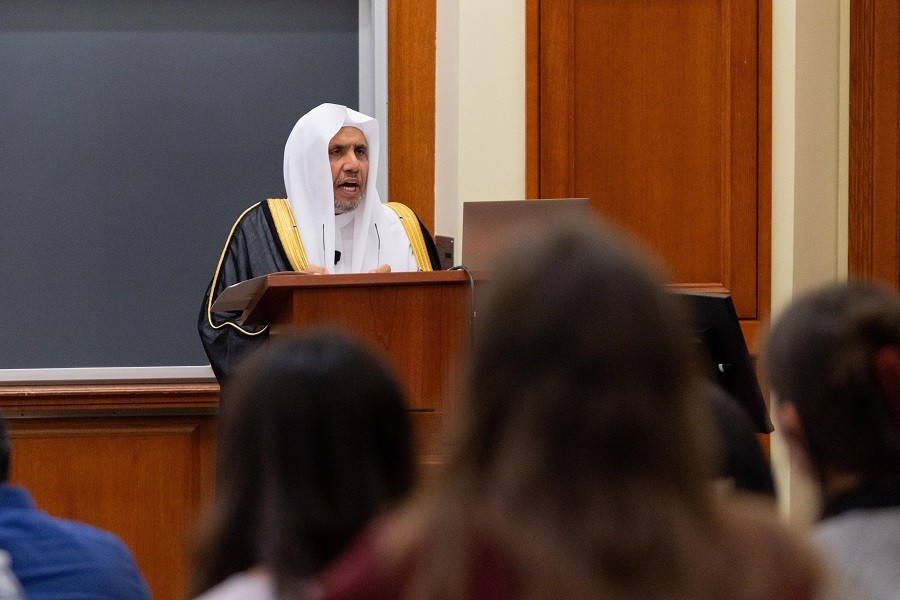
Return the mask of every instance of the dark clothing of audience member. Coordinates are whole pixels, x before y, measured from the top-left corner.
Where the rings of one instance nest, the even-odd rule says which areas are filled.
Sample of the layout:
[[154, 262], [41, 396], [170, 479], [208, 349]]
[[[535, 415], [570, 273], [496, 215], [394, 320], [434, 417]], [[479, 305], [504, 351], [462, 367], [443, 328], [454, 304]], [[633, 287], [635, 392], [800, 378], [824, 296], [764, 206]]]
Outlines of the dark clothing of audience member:
[[716, 384], [708, 384], [707, 393], [711, 403], [714, 424], [720, 445], [722, 454], [719, 476], [725, 479], [734, 489], [775, 497], [774, 481], [769, 461], [761, 447], [751, 419], [741, 404]]

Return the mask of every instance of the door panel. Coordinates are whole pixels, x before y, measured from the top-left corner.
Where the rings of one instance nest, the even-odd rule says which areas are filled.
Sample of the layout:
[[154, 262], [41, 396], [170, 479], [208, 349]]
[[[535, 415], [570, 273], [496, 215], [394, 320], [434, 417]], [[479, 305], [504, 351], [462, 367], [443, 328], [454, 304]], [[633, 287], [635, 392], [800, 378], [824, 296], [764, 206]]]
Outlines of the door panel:
[[740, 317], [754, 321], [768, 312], [768, 284], [761, 289], [757, 280], [769, 277], [769, 249], [759, 247], [759, 240], [768, 240], [769, 215], [759, 213], [768, 203], [759, 193], [758, 139], [768, 140], [768, 122], [760, 122], [759, 101], [769, 97], [758, 77], [769, 41], [761, 38], [757, 0], [599, 0], [533, 0], [527, 13], [539, 25], [527, 28], [539, 37], [536, 65], [538, 111], [531, 116], [530, 130], [537, 128], [538, 196], [543, 197], [587, 196], [599, 213], [636, 235], [666, 265], [675, 284], [726, 288], [732, 293]]

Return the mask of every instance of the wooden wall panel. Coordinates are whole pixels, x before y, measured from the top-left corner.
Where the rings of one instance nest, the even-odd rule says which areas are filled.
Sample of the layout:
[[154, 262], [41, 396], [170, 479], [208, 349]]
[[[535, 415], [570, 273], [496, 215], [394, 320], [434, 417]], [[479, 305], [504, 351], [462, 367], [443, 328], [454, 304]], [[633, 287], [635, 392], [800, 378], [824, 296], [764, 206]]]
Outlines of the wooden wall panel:
[[770, 186], [769, 172], [770, 144], [770, 107], [760, 108], [771, 99], [771, 11], [767, 0], [692, 0], [674, 3], [666, 1], [529, 0], [526, 14], [529, 18], [528, 57], [537, 51], [537, 66], [526, 61], [527, 77], [537, 80], [537, 92], [528, 95], [529, 103], [539, 103], [527, 111], [529, 136], [537, 129], [538, 147], [536, 159], [529, 153], [529, 182], [535, 174], [540, 197], [587, 196], [599, 212], [638, 236], [667, 264], [676, 283], [704, 287], [723, 287], [732, 292], [739, 315], [751, 324], [768, 315], [769, 248], [770, 190], [760, 190], [760, 182]]
[[880, 280], [900, 290], [900, 42], [900, 9], [896, 0], [856, 0], [851, 3], [850, 46], [849, 217], [849, 270], [852, 275]]
[[188, 574], [187, 535], [205, 496], [212, 486], [213, 416], [190, 418], [145, 417], [141, 418], [60, 418], [20, 419], [12, 422], [11, 433], [14, 447], [11, 480], [28, 488], [39, 508], [59, 517], [86, 522], [117, 534], [131, 550], [156, 599], [183, 599]]
[[436, 0], [396, 0], [388, 3], [388, 146], [389, 200], [403, 202], [412, 208], [430, 231], [434, 234], [434, 198], [435, 92], [436, 22]]
[[84, 384], [80, 385], [0, 385], [0, 409], [6, 417], [12, 443], [11, 482], [30, 490], [39, 508], [61, 518], [81, 521], [115, 533], [129, 546], [156, 600], [183, 600], [189, 567], [186, 543], [188, 531], [200, 507], [212, 489], [214, 465], [214, 430], [218, 391], [217, 384]]

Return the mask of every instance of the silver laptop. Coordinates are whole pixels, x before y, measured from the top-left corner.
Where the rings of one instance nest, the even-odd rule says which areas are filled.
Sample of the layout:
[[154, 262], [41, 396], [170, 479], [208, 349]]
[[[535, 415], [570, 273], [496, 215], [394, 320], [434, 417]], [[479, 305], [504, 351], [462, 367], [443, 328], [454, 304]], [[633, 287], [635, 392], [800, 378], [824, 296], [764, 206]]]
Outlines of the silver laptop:
[[505, 247], [533, 228], [542, 227], [559, 220], [576, 218], [585, 219], [590, 213], [588, 198], [569, 198], [567, 199], [554, 199], [464, 202], [462, 224], [462, 264], [472, 270], [485, 270]]

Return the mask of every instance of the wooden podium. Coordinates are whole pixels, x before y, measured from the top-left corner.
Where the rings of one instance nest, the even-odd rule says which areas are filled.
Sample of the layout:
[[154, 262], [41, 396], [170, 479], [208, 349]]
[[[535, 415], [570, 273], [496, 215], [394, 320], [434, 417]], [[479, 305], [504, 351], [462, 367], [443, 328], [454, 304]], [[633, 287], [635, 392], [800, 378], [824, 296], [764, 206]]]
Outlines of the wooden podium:
[[317, 325], [332, 325], [349, 330], [384, 354], [406, 392], [417, 436], [419, 458], [424, 464], [439, 462], [445, 406], [444, 397], [455, 389], [459, 368], [459, 361], [464, 355], [469, 340], [472, 317], [472, 281], [464, 271], [435, 271], [374, 274], [333, 275], [309, 275], [294, 273], [276, 273], [242, 282], [223, 291], [212, 306], [214, 311], [242, 311], [241, 323], [251, 325], [268, 324], [272, 336], [283, 335]]

